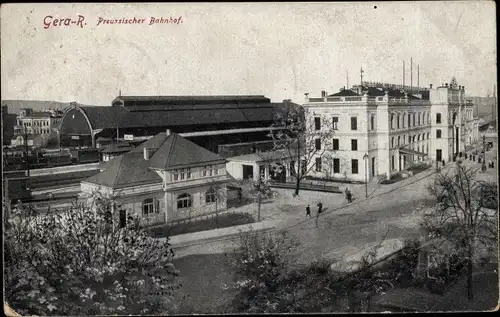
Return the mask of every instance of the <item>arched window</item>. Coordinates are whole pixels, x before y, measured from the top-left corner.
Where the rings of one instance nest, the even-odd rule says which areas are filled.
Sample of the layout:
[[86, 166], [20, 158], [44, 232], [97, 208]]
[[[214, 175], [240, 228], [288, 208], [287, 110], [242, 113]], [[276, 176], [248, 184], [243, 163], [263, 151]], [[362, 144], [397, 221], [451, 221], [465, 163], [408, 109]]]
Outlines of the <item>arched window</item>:
[[391, 114], [391, 129], [394, 129], [394, 121], [395, 117], [394, 114]]
[[397, 129], [401, 128], [400, 127], [400, 116], [398, 113], [397, 118]]
[[418, 124], [420, 127], [421, 123], [421, 114], [419, 111], [418, 116]]
[[391, 137], [391, 148], [395, 147], [394, 146], [394, 137]]
[[427, 135], [427, 139], [431, 138], [430, 137], [430, 132], [428, 132]]
[[216, 200], [216, 192], [214, 188], [210, 188], [205, 194], [205, 203], [209, 204], [210, 203], [214, 203]]
[[179, 209], [188, 208], [192, 206], [192, 199], [191, 195], [190, 195], [186, 193], [179, 195], [177, 198], [177, 208]]
[[397, 145], [400, 146], [401, 142], [400, 144], [401, 140], [400, 136], [398, 136], [398, 137]]
[[456, 122], [457, 116], [457, 113], [453, 113], [453, 117], [452, 122], [453, 126]]
[[406, 113], [404, 113], [402, 119], [402, 127], [405, 128], [406, 126]]
[[409, 113], [407, 119], [408, 124], [408, 128], [411, 127], [411, 113]]
[[145, 199], [142, 203], [142, 211], [143, 215], [147, 215], [155, 213], [159, 213], [159, 200], [155, 200], [152, 198], [147, 198], [149, 199]]

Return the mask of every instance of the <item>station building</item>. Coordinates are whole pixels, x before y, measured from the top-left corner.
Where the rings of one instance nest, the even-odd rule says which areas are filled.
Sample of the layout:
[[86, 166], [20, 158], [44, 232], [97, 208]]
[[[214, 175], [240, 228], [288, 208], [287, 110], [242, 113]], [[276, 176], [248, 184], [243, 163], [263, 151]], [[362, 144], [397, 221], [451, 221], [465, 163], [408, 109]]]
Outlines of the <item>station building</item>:
[[311, 169], [314, 176], [325, 177], [327, 168], [331, 173], [327, 174], [334, 178], [365, 182], [378, 177], [388, 179], [393, 175], [403, 170], [415, 161], [431, 163], [438, 161], [451, 161], [454, 157], [479, 140], [478, 119], [473, 115], [474, 106], [465, 96], [465, 87], [457, 85], [453, 78], [451, 85], [447, 83], [434, 88], [431, 83], [430, 88], [402, 87], [396, 85], [367, 83], [329, 95], [323, 92], [321, 97], [306, 97], [303, 106], [309, 109], [310, 120], [315, 120], [314, 130], [331, 128], [320, 125], [325, 117], [335, 132], [330, 143], [321, 145], [327, 150], [312, 163], [319, 167]]
[[291, 102], [287, 100], [277, 103], [272, 102], [269, 98], [259, 95], [249, 96], [119, 96], [113, 100], [111, 106], [89, 106], [73, 103], [66, 110], [63, 116], [59, 132], [60, 144], [64, 147], [87, 147], [98, 148], [110, 140], [121, 141], [126, 141], [133, 146], [137, 145], [155, 135], [168, 129], [197, 144], [215, 153], [221, 152], [224, 156], [232, 156], [250, 153], [260, 147], [268, 147], [271, 140], [268, 136], [275, 114], [288, 106]]

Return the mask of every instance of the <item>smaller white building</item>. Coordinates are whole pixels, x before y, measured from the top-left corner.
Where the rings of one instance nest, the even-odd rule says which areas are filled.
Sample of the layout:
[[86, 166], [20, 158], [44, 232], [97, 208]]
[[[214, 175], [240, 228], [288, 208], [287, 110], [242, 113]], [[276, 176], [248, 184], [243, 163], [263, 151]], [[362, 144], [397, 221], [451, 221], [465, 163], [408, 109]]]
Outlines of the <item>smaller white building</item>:
[[226, 168], [228, 172], [234, 179], [241, 180], [257, 180], [261, 177], [275, 181], [284, 182], [289, 181], [297, 165], [295, 161], [296, 154], [292, 152], [290, 153], [286, 150], [277, 150], [279, 151], [259, 152], [227, 158]]

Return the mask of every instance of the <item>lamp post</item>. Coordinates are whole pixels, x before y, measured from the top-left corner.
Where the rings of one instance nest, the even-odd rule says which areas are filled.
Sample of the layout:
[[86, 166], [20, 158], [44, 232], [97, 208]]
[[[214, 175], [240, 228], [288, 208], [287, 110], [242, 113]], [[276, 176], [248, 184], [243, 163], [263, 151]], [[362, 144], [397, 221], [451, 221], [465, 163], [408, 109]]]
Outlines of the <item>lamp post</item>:
[[363, 156], [363, 158], [365, 162], [365, 198], [369, 197], [368, 196], [367, 181], [368, 183], [368, 159], [369, 157], [367, 153]]

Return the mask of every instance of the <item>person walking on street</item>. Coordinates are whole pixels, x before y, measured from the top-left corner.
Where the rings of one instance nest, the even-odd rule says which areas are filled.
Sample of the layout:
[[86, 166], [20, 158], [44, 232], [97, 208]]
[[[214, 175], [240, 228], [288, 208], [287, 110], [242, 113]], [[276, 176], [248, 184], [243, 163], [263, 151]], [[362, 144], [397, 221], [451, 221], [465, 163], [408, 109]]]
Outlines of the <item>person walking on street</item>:
[[316, 227], [318, 227], [319, 214], [322, 212], [322, 203], [320, 202], [317, 204], [318, 208], [316, 216]]
[[311, 217], [311, 210], [309, 205], [307, 205], [306, 210], [306, 218], [307, 216]]
[[350, 192], [348, 188], [346, 188], [345, 191], [345, 195], [346, 201], [349, 203], [350, 202], [349, 197]]

